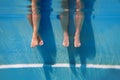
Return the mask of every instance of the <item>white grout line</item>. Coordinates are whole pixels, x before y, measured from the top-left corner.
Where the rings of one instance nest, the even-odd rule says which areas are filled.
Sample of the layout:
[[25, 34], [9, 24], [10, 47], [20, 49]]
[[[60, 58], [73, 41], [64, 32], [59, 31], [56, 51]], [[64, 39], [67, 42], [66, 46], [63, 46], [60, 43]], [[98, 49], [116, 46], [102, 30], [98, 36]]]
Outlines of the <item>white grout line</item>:
[[70, 67], [74, 67], [78, 68], [84, 66], [86, 66], [86, 68], [93, 68], [106, 69], [120, 69], [120, 65], [107, 65], [93, 64], [88, 64], [84, 65], [78, 64], [73, 65], [69, 64], [61, 64], [63, 63], [59, 64], [50, 65], [38, 64], [11, 64], [7, 65], [9, 64], [4, 65], [0, 65], [0, 69], [5, 69], [18, 68], [41, 68], [45, 66], [50, 66], [54, 68], [57, 67], [55, 68], [63, 67], [67, 68]]

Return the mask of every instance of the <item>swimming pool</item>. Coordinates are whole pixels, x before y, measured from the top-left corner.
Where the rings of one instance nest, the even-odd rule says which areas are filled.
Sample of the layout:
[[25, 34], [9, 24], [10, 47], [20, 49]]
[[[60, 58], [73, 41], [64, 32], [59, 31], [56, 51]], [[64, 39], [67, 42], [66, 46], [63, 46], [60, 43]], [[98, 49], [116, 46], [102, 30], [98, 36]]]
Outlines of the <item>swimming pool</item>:
[[[29, 9], [30, 1], [28, 0], [18, 0], [20, 1], [14, 0], [1, 0], [0, 3], [0, 59], [0, 79], [3, 80], [28, 80], [26, 79], [33, 80], [119, 80], [120, 72], [120, 59], [119, 55], [120, 51], [119, 49], [120, 45], [120, 35], [119, 37], [120, 31], [119, 33], [120, 25], [120, 9], [119, 11], [120, 5], [120, 1], [118, 0], [84, 0], [85, 7], [83, 11], [84, 11], [85, 17], [81, 34], [81, 38], [82, 46], [79, 48], [74, 48], [73, 45], [73, 39], [74, 38], [70, 37], [70, 47], [66, 48], [62, 46], [63, 34], [63, 32], [61, 26], [60, 20], [58, 17], [60, 13], [65, 10], [61, 7], [62, 1], [63, 0], [45, 0], [41, 3], [44, 8], [41, 11], [41, 20], [40, 25], [42, 28], [41, 35], [45, 42], [45, 45], [41, 47], [30, 48], [30, 44], [31, 40], [32, 32], [31, 26], [29, 22], [27, 16], [29, 12], [30, 14], [30, 7]], [[69, 25], [70, 25], [70, 35], [73, 36], [74, 29], [73, 28], [74, 24], [73, 17], [71, 17]], [[72, 16], [74, 16], [74, 12], [71, 12], [71, 16]], [[73, 7], [75, 6], [71, 6], [70, 10], [75, 8]]]

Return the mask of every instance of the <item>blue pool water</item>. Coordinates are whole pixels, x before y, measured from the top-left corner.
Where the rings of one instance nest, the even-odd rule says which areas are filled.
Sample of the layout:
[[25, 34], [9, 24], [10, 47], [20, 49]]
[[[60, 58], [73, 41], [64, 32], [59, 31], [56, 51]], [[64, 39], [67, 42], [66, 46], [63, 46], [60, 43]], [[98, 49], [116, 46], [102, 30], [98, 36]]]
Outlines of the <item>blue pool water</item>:
[[[35, 68], [36, 67], [28, 68], [10, 68], [4, 69], [6, 68], [0, 68], [0, 76], [0, 80], [119, 80], [120, 73], [120, 69], [112, 68], [105, 69], [103, 68], [89, 68], [85, 65], [90, 64], [97, 65], [95, 64], [104, 65], [110, 65], [114, 66], [116, 65], [120, 65], [120, 55], [119, 57], [120, 49], [120, 35], [119, 37], [120, 31], [119, 32], [120, 26], [120, 0], [83, 0], [83, 2], [85, 6], [85, 8], [83, 9], [85, 17], [82, 30], [81, 33], [81, 40], [82, 46], [79, 48], [74, 48], [73, 45], [73, 38], [72, 38], [74, 30], [73, 27], [74, 25], [73, 20], [74, 12], [71, 12], [70, 23], [69, 22], [70, 32], [70, 47], [66, 48], [62, 46], [63, 34], [62, 28], [59, 17], [60, 13], [64, 11], [64, 7], [63, 9], [61, 5], [64, 4], [61, 0], [45, 0], [41, 1], [40, 5], [42, 8], [40, 14], [41, 12], [41, 19], [40, 23], [41, 29], [40, 33], [44, 41], [45, 45], [40, 47], [40, 46], [33, 48], [30, 47], [30, 45], [32, 34], [32, 29], [28, 19], [27, 16], [30, 12], [30, 8], [29, 7], [31, 3], [29, 0], [1, 0], [0, 3], [0, 67], [3, 65], [20, 64], [44, 64], [44, 66]], [[51, 67], [51, 65], [56, 64], [70, 64], [74, 66], [68, 67]], [[74, 10], [74, 4], [72, 4], [72, 2], [74, 3], [74, 0], [70, 0], [71, 5], [70, 10]], [[80, 64], [83, 66], [79, 67], [75, 67], [74, 65], [76, 64]]]

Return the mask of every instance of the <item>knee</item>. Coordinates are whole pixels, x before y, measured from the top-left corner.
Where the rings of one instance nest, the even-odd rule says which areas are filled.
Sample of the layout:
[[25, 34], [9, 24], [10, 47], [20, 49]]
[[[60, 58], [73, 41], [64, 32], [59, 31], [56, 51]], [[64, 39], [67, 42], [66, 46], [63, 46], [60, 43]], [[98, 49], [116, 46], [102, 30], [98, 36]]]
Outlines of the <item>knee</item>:
[[79, 19], [80, 17], [80, 15], [78, 14], [76, 14], [76, 19]]
[[66, 12], [62, 13], [59, 17], [60, 19], [67, 18], [68, 18], [69, 15], [68, 12]]
[[77, 11], [76, 14], [76, 19], [79, 19], [82, 15], [83, 14], [79, 11]]
[[59, 15], [59, 18], [62, 19], [63, 17], [63, 15]]

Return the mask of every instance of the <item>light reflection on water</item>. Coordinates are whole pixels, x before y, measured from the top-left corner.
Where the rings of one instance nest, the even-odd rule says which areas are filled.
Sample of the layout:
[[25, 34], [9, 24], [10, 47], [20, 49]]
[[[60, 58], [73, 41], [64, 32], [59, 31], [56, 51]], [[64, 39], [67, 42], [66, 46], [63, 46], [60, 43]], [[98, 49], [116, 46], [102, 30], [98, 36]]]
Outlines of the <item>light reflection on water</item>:
[[[51, 14], [60, 14], [62, 12], [66, 12], [70, 11], [72, 12], [76, 12], [76, 7], [75, 0], [40, 0], [39, 2], [38, 0], [37, 7], [37, 11], [38, 13], [43, 12], [51, 12]], [[31, 13], [31, 0], [1, 0], [0, 3], [0, 16], [3, 15], [26, 15]], [[96, 1], [94, 0], [89, 1], [91, 0], [83, 0], [86, 1], [88, 6], [85, 10], [85, 8], [79, 11], [87, 11], [92, 12], [93, 10], [93, 6], [92, 4]], [[89, 5], [90, 3], [90, 7]]]
[[30, 5], [30, 2], [29, 1], [21, 0], [1, 0], [0, 3], [0, 14], [27, 14], [29, 11], [28, 5]]

